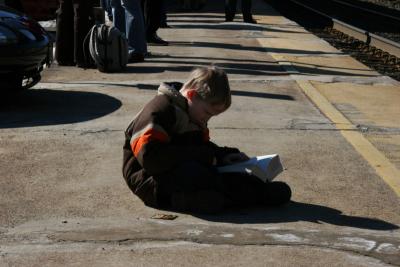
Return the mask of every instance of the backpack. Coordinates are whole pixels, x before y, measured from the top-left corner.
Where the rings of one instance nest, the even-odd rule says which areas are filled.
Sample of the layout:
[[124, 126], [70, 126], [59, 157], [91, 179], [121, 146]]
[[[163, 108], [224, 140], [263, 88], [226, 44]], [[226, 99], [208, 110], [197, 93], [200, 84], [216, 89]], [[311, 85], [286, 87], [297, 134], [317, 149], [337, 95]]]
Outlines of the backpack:
[[[90, 55], [93, 60], [99, 71], [104, 72], [115, 72], [123, 70], [128, 62], [128, 44], [124, 34], [119, 31], [116, 27], [103, 24], [99, 24], [93, 26], [89, 32], [85, 39], [84, 46], [88, 46]], [[85, 60], [90, 61], [90, 58]]]

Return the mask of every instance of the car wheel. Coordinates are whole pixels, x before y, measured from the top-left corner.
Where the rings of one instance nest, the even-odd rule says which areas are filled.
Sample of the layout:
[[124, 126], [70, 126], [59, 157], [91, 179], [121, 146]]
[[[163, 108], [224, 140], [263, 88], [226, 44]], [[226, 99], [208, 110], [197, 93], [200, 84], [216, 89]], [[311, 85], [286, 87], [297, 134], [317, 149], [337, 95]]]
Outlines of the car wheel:
[[35, 75], [22, 80], [22, 89], [27, 89], [32, 87], [38, 83], [41, 79], [41, 75], [39, 73]]

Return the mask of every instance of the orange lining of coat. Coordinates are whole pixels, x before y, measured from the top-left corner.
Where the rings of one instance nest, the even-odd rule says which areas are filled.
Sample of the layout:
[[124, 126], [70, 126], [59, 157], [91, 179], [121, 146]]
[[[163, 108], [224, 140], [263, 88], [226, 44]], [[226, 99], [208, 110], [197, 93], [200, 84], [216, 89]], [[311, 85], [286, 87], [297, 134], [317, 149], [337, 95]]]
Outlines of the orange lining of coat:
[[158, 131], [154, 129], [150, 129], [145, 132], [142, 135], [131, 142], [131, 148], [135, 156], [137, 157], [142, 147], [152, 141], [167, 142], [168, 140], [168, 135], [160, 131]]

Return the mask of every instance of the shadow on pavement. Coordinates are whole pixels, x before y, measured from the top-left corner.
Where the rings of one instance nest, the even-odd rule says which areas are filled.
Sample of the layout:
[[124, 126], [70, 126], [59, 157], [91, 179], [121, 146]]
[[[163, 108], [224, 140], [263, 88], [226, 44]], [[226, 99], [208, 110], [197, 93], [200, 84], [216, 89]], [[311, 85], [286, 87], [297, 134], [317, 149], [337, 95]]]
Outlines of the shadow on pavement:
[[241, 30], [246, 30], [251, 31], [260, 30], [262, 31], [265, 27], [262, 26], [264, 25], [258, 24], [254, 24], [242, 23], [239, 21], [237, 22], [221, 23], [217, 21], [204, 21], [199, 21], [193, 20], [189, 22], [188, 21], [178, 20], [174, 20], [170, 22], [177, 23], [193, 23], [191, 24], [172, 24], [173, 28], [180, 29], [197, 29], [220, 30], [232, 30], [236, 31]]
[[177, 62], [176, 60], [177, 59], [181, 59], [178, 62], [186, 62], [183, 60], [193, 60], [190, 62], [195, 62], [200, 60], [208, 62], [221, 61], [237, 62], [250, 63], [272, 64], [276, 64], [276, 60], [257, 60], [246, 58], [247, 59], [241, 58], [228, 58], [220, 57], [212, 56], [214, 57], [188, 56], [182, 56], [176, 55], [162, 54], [152, 53], [149, 57], [149, 62], [153, 62], [156, 59], [165, 59], [165, 58], [169, 59], [174, 62]]
[[288, 95], [281, 94], [277, 94], [258, 92], [240, 91], [235, 90], [231, 90], [232, 94], [232, 95], [241, 96], [253, 97], [264, 98], [282, 100], [287, 100], [291, 101], [295, 100], [292, 96]]
[[[246, 75], [263, 76], [267, 75], [272, 76], [287, 76], [288, 72], [283, 69], [279, 64], [249, 64], [227, 63], [218, 63], [212, 64], [222, 69], [229, 75], [235, 74], [240, 75]], [[161, 63], [176, 64], [176, 66], [169, 65], [165, 66], [152, 66], [128, 65], [124, 73], [139, 73], [143, 74], [150, 73], [161, 73], [169, 71], [172, 72], [188, 72], [192, 71], [194, 67], [205, 67], [210, 66], [210, 62], [194, 62], [190, 65], [184, 66], [177, 61], [173, 61], [169, 62], [165, 61], [158, 61]], [[318, 75], [332, 75], [366, 77], [375, 77], [376, 75], [372, 73], [370, 74], [364, 74], [360, 73], [356, 74], [333, 68], [331, 69], [320, 69], [310, 66], [300, 66], [293, 64], [294, 69], [300, 74], [317, 76]]]
[[[267, 75], [281, 76], [288, 75], [283, 69], [280, 65], [276, 64], [263, 65], [259, 64], [245, 64], [223, 63], [216, 63], [212, 65], [219, 67], [229, 74], [254, 75], [254, 76]], [[210, 62], [194, 62], [190, 65], [185, 66], [180, 64], [180, 62], [175, 62], [159, 61], [159, 63], [167, 63], [171, 65], [164, 66], [143, 66], [129, 65], [124, 72], [127, 73], [160, 73], [168, 71], [175, 72], [188, 72], [192, 71], [194, 67], [206, 67], [210, 66]], [[171, 64], [176, 64], [176, 66], [172, 66]], [[152, 61], [153, 63], [157, 61]]]
[[[125, 73], [143, 73], [141, 74], [150, 73], [161, 73], [169, 71], [172, 72], [186, 72], [188, 73], [192, 71], [194, 67], [205, 67], [211, 65], [208, 63], [203, 63], [198, 62], [188, 66], [180, 66], [182, 65], [173, 66], [128, 66], [125, 71]], [[228, 75], [231, 74], [249, 75], [260, 76], [264, 75], [283, 76], [287, 75], [279, 65], [275, 65], [266, 66], [264, 70], [257, 70], [256, 68], [252, 69], [244, 67], [242, 68], [236, 68], [232, 66], [222, 66], [222, 64], [213, 64], [223, 69]]]
[[[262, 31], [267, 32], [291, 33], [296, 34], [304, 34], [304, 32], [295, 31], [278, 29], [279, 28], [272, 28], [272, 26], [268, 24], [250, 24], [238, 21], [233, 22], [229, 22], [206, 20], [170, 20], [169, 22], [174, 23], [169, 26], [175, 29], [197, 29], [220, 30], [225, 30], [242, 31], [240, 30], [254, 31], [258, 30], [262, 35]], [[261, 37], [270, 39], [275, 37], [269, 37], [261, 35], [260, 38]]]
[[[225, 14], [221, 13], [207, 14], [202, 14], [197, 12], [196, 14], [196, 18], [225, 18]], [[170, 13], [169, 15], [168, 13], [168, 18], [170, 18], [179, 17], [177, 18], [184, 17], [184, 14], [180, 13]], [[168, 23], [170, 20], [168, 19]]]
[[[262, 98], [274, 99], [283, 100], [288, 100], [292, 101], [295, 100], [292, 96], [288, 95], [280, 94], [276, 94], [260, 92], [245, 91], [231, 90], [232, 95], [241, 96], [253, 97]], [[157, 90], [159, 86], [160, 85], [148, 84], [138, 84], [134, 86], [136, 87], [140, 90]]]
[[275, 53], [294, 54], [322, 55], [326, 54], [331, 55], [343, 55], [343, 52], [333, 52], [317, 51], [313, 51], [297, 49], [277, 48], [273, 48], [258, 46], [245, 46], [241, 44], [232, 44], [234, 43], [229, 44], [225, 43], [209, 42], [196, 42], [172, 41], [170, 45], [179, 46], [199, 47], [208, 48], [216, 48], [234, 50], [246, 51], [259, 52], [271, 52]]
[[[281, 94], [277, 94], [262, 92], [249, 91], [245, 91], [231, 90], [232, 94], [232, 95], [241, 96], [251, 97], [264, 98], [282, 100], [294, 101], [296, 99], [295, 98], [289, 95]], [[158, 90], [159, 86], [159, 84], [140, 84], [142, 83], [132, 85], [132, 84], [115, 83], [111, 83], [89, 82], [91, 83], [86, 82], [85, 84], [98, 85], [106, 86], [105, 85], [120, 87], [132, 88], [136, 88], [140, 90]], [[75, 84], [71, 82], [67, 84]], [[1, 129], [1, 125], [0, 123], [0, 127]]]
[[223, 222], [241, 224], [254, 224], [277, 223], [294, 222], [303, 221], [317, 223], [317, 224], [324, 223], [335, 225], [374, 230], [390, 230], [399, 229], [400, 227], [397, 225], [378, 219], [345, 215], [339, 210], [324, 206], [312, 204], [291, 201], [287, 206], [276, 208], [261, 208], [235, 211], [231, 211], [221, 215], [215, 216], [194, 214], [194, 216], [210, 221], [219, 222]]
[[206, 18], [201, 19], [197, 18], [195, 20], [190, 18], [184, 19], [186, 18], [181, 18], [177, 19], [168, 19], [169, 26], [172, 26], [172, 28], [175, 28], [176, 24], [171, 25], [171, 23], [202, 23], [206, 24], [215, 23], [219, 23], [225, 21], [225, 19], [223, 18], [208, 19]]
[[119, 100], [104, 94], [92, 92], [70, 91], [66, 91], [43, 89], [35, 89], [8, 96], [0, 101], [0, 129], [9, 128], [27, 127], [73, 123], [91, 120], [104, 116], [118, 109], [122, 104]]

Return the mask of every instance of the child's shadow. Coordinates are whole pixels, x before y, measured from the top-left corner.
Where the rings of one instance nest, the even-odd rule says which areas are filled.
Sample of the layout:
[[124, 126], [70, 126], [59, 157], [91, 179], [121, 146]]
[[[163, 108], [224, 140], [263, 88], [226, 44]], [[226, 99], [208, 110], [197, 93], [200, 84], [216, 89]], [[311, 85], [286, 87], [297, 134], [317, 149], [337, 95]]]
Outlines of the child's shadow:
[[399, 229], [399, 226], [382, 220], [362, 217], [343, 215], [341, 211], [331, 208], [319, 205], [303, 203], [291, 201], [290, 203], [285, 206], [277, 208], [265, 208], [249, 209], [237, 211], [230, 211], [220, 215], [206, 215], [192, 214], [195, 216], [209, 221], [220, 222], [225, 222], [241, 224], [247, 224], [252, 223], [256, 224], [265, 223], [294, 222], [301, 221], [306, 221], [316, 223], [326, 223], [341, 226], [345, 226], [375, 230], [390, 230]]

